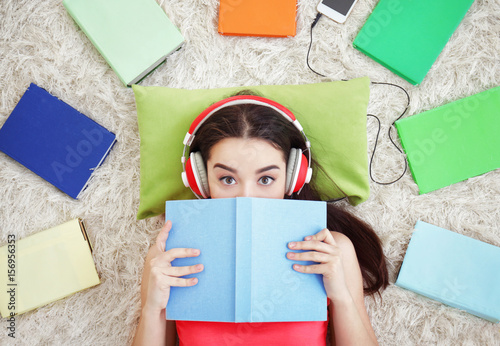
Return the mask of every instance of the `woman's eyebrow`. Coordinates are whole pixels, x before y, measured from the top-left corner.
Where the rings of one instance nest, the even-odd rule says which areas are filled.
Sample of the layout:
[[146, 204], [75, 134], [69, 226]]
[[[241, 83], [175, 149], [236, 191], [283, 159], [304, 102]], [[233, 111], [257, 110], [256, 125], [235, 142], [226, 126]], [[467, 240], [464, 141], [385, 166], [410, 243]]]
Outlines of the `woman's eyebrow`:
[[238, 171], [235, 169], [220, 163], [216, 163], [214, 166], [214, 168], [219, 168], [232, 172], [230, 173], [235, 173]]
[[257, 170], [256, 173], [257, 174], [258, 174], [271, 170], [275, 169], [279, 169], [281, 168], [276, 165], [271, 165], [264, 167]]

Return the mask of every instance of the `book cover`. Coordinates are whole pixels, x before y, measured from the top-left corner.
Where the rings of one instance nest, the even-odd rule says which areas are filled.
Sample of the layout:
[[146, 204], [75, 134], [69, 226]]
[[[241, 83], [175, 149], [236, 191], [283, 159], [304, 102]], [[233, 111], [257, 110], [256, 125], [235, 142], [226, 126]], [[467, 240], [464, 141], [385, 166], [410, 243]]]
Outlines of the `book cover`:
[[223, 199], [166, 201], [166, 220], [172, 220], [172, 227], [166, 245], [166, 249], [185, 247], [201, 249], [200, 256], [193, 258], [181, 258], [173, 260], [172, 265], [181, 266], [202, 263], [205, 268], [202, 272], [186, 277], [198, 277], [198, 284], [191, 287], [172, 287], [167, 308], [167, 319], [178, 320], [237, 322], [323, 321], [327, 319], [327, 299], [321, 275], [300, 273], [293, 270], [292, 266], [295, 262], [287, 259], [288, 243], [292, 241], [301, 241], [305, 236], [314, 234], [326, 227], [326, 202], [255, 198], [231, 198]]
[[92, 250], [82, 219], [75, 219], [58, 226], [37, 233], [19, 240], [14, 234], [9, 234], [7, 244], [0, 248], [0, 269], [4, 275], [0, 275], [0, 311], [3, 318], [11, 315], [24, 313], [60, 299], [100, 283], [92, 255]]
[[496, 169], [500, 167], [500, 86], [499, 86], [416, 115], [399, 120], [395, 124], [403, 147], [407, 156], [410, 169], [421, 194], [435, 190]]
[[500, 247], [489, 244], [430, 224], [418, 220], [406, 253], [395, 285], [407, 289], [450, 306], [466, 311], [474, 315], [495, 323], [500, 322]]
[[430, 69], [472, 4], [474, 0], [443, 0], [439, 1], [429, 0], [380, 0], [354, 40], [353, 46], [363, 53], [414, 85], [420, 84]]
[[77, 199], [80, 193], [87, 185], [95, 169], [100, 166], [115, 142], [115, 135], [80, 112], [36, 85], [32, 83], [26, 91], [6, 121], [0, 129], [0, 150], [61, 190], [70, 196]]
[[275, 0], [271, 1], [263, 0], [241, 0], [237, 1], [229, 0], [220, 0], [219, 15], [218, 32], [223, 35], [248, 36], [259, 36], [284, 37], [295, 36], [296, 32], [296, 15], [297, 5], [296, 0]]
[[137, 83], [158, 66], [166, 60], [167, 56], [178, 49], [184, 43], [184, 38], [178, 29], [170, 20], [155, 0], [64, 0], [63, 4], [71, 16], [115, 72], [123, 83], [127, 86]]

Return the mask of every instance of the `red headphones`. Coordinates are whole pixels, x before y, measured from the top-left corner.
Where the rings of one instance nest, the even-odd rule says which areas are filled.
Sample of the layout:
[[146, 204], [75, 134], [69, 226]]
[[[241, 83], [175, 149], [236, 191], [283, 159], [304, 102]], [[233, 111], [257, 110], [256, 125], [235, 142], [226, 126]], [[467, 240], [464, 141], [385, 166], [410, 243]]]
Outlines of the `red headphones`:
[[181, 160], [183, 165], [182, 179], [186, 187], [190, 187], [194, 194], [198, 197], [208, 198], [210, 196], [207, 175], [205, 166], [200, 152], [192, 152], [186, 160], [187, 147], [191, 145], [194, 139], [196, 132], [205, 121], [214, 113], [223, 108], [235, 105], [246, 104], [252, 104], [264, 106], [271, 108], [281, 114], [297, 128], [303, 135], [306, 145], [308, 157], [305, 156], [301, 149], [293, 148], [291, 149], [287, 165], [286, 185], [285, 190], [286, 194], [290, 195], [295, 192], [299, 192], [305, 184], [310, 182], [312, 174], [310, 143], [305, 134], [301, 125], [290, 110], [276, 102], [262, 97], [250, 95], [240, 95], [227, 98], [215, 103], [203, 111], [194, 121], [191, 125], [183, 141], [184, 146], [183, 153]]

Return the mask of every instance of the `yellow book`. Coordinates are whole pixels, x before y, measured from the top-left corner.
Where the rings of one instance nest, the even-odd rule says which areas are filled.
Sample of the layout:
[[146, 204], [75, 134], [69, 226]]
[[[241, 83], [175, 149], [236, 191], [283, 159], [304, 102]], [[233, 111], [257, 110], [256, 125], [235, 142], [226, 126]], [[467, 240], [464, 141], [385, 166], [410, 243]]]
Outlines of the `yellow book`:
[[14, 316], [37, 308], [100, 283], [93, 258], [91, 245], [86, 233], [84, 224], [81, 219], [75, 219], [61, 225], [35, 234], [20, 240], [15, 239], [15, 235], [9, 234], [6, 245], [0, 248], [0, 312], [3, 317]]

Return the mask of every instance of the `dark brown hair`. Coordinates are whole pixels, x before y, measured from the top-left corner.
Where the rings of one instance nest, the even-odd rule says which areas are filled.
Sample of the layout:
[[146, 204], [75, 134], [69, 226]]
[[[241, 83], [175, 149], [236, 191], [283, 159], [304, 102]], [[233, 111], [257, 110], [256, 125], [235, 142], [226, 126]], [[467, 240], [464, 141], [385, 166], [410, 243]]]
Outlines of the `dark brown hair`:
[[[269, 107], [251, 104], [243, 104], [224, 107], [209, 117], [198, 131], [189, 151], [199, 151], [205, 163], [209, 160], [211, 148], [222, 139], [229, 138], [253, 138], [266, 140], [276, 148], [282, 151], [286, 163], [288, 158], [291, 148], [307, 149], [302, 134], [286, 119], [280, 114]], [[353, 243], [363, 277], [365, 294], [373, 294], [388, 285], [388, 275], [386, 262], [379, 237], [370, 226], [347, 211], [332, 203], [327, 203], [327, 226], [330, 231], [335, 231], [346, 235]], [[320, 194], [314, 183], [317, 173], [327, 174], [313, 158], [311, 164], [313, 168], [313, 177], [310, 184], [306, 184], [299, 194], [295, 193], [288, 198], [304, 200], [321, 200], [320, 196], [324, 198], [324, 194]], [[249, 92], [241, 92], [242, 95], [254, 94]]]

